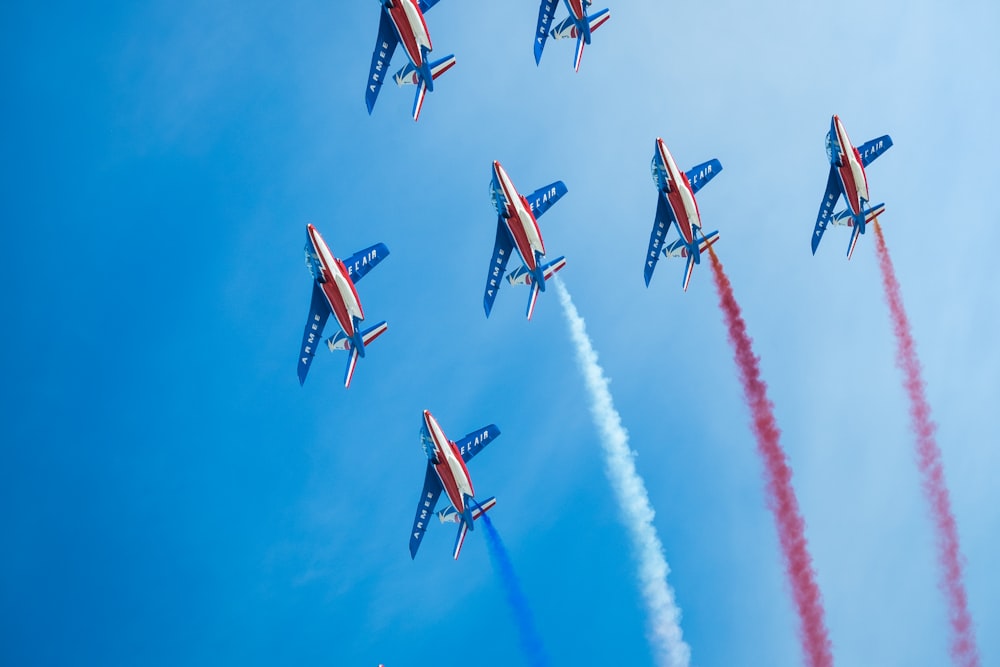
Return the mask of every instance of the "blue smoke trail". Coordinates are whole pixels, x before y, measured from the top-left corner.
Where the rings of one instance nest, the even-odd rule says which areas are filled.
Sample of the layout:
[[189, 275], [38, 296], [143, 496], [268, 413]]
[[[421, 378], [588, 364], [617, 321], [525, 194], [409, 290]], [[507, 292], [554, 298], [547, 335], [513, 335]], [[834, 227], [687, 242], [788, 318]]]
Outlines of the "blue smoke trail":
[[541, 638], [535, 626], [532, 614], [506, 549], [499, 535], [487, 514], [483, 513], [481, 517], [486, 529], [488, 547], [494, 568], [500, 574], [506, 598], [518, 629], [521, 649], [530, 665], [534, 667], [546, 667], [549, 663]]

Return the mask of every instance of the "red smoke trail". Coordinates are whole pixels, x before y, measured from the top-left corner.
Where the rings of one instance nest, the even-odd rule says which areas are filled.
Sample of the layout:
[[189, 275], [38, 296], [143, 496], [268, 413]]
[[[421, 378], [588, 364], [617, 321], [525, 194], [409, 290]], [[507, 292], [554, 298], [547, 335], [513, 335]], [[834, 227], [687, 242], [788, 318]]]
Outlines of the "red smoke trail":
[[896, 362], [904, 373], [904, 385], [911, 404], [910, 413], [913, 429], [916, 435], [917, 455], [924, 491], [929, 501], [933, 520], [937, 533], [939, 562], [942, 569], [940, 585], [948, 600], [952, 637], [951, 653], [954, 663], [966, 667], [978, 667], [980, 663], [962, 573], [963, 560], [960, 554], [956, 522], [951, 510], [949, 493], [945, 482], [940, 450], [936, 442], [935, 426], [930, 416], [930, 408], [924, 392], [924, 385], [909, 322], [903, 304], [900, 288], [881, 228], [876, 219], [874, 223], [878, 259], [898, 347]]
[[816, 582], [805, 534], [805, 523], [801, 516], [791, 480], [792, 473], [780, 444], [780, 434], [773, 412], [773, 406], [767, 396], [767, 387], [761, 378], [759, 366], [739, 306], [734, 297], [731, 284], [714, 250], [709, 248], [715, 282], [728, 330], [745, 395], [753, 420], [753, 429], [766, 471], [768, 504], [774, 514], [786, 568], [801, 625], [800, 636], [807, 661], [811, 667], [831, 667], [833, 663], [831, 644], [825, 624], [821, 595]]

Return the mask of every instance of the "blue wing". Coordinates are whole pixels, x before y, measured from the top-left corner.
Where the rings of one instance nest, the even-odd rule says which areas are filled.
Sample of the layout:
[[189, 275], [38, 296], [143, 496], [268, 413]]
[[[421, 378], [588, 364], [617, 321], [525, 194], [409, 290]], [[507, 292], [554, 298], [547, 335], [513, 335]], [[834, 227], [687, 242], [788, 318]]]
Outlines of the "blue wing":
[[812, 253], [815, 254], [824, 232], [832, 218], [834, 209], [841, 195], [841, 184], [835, 167], [831, 166], [825, 193], [822, 200], [812, 238]]
[[343, 260], [348, 272], [349, 277], [356, 284], [371, 270], [385, 258], [389, 253], [387, 248], [383, 243], [379, 243], [359, 251], [350, 257]]
[[644, 270], [645, 285], [648, 287], [657, 262], [661, 254], [665, 238], [673, 220], [673, 214], [662, 193], [657, 194], [657, 208], [648, 248]]
[[487, 445], [500, 435], [500, 431], [494, 423], [470, 433], [455, 443], [464, 461], [467, 463]]
[[440, 1], [438, 0], [420, 0], [419, 3], [420, 10], [425, 13], [431, 9], [435, 5]]
[[541, 0], [534, 42], [534, 53], [536, 64], [539, 64], [542, 53], [550, 28], [554, 15], [558, 0]]
[[496, 239], [484, 294], [484, 307], [487, 318], [489, 316], [506, 269], [507, 264], [510, 258], [513, 242], [502, 219], [498, 216]]
[[366, 90], [366, 103], [369, 114], [372, 113], [379, 92], [384, 81], [389, 75], [387, 70], [398, 42], [398, 37], [386, 11], [380, 8], [380, 20], [377, 39], [372, 59], [368, 84]]
[[690, 183], [693, 193], [696, 193], [722, 170], [722, 166], [718, 159], [713, 159], [704, 163], [697, 165], [685, 173]]
[[556, 181], [537, 190], [526, 198], [536, 218], [540, 217], [568, 191], [565, 185], [562, 181]]
[[430, 462], [428, 460], [423, 488], [418, 504], [409, 542], [410, 558], [414, 558], [425, 533], [429, 519], [433, 516], [435, 506], [442, 490], [442, 485]]
[[884, 135], [884, 136], [871, 140], [860, 146], [857, 150], [861, 156], [862, 166], [866, 167], [878, 157], [893, 145], [890, 135]]
[[312, 296], [308, 319], [306, 324], [299, 356], [298, 371], [298, 378], [302, 386], [311, 365], [317, 345], [321, 342], [323, 329], [331, 311], [328, 303], [318, 283], [314, 281]]

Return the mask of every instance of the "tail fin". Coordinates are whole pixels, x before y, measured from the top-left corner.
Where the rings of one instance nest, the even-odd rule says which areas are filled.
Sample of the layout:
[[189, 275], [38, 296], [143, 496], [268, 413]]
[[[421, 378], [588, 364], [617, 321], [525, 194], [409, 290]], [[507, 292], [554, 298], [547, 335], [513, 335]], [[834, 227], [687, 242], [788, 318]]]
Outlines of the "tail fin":
[[359, 352], [357, 348], [352, 346], [352, 347], [345, 372], [345, 388], [349, 388], [357, 363], [359, 356]]
[[686, 292], [692, 275], [695, 263], [695, 256], [689, 252], [686, 258], [686, 265], [683, 283], [683, 291]]
[[574, 59], [574, 70], [578, 72], [586, 42], [584, 35], [580, 34], [582, 35], [578, 35], [576, 49]]
[[[472, 526], [466, 518], [451, 508], [455, 518], [445, 518], [440, 515], [442, 522], [449, 520], [454, 520], [459, 522], [459, 527], [453, 553], [453, 557], [456, 561], [461, 551], [463, 545], [468, 531]], [[480, 504], [471, 498], [467, 498], [467, 502], [474, 505], [471, 515], [473, 521], [477, 519], [496, 504], [496, 497], [492, 497]]]
[[861, 225], [854, 225], [852, 229], [852, 233], [847, 255], [848, 260], [850, 260], [853, 254], [858, 239], [861, 233], [862, 229]]
[[415, 122], [419, 120], [419, 117], [427, 90], [427, 86], [424, 80], [422, 78], [418, 85], [414, 101], [412, 114]]
[[350, 355], [345, 373], [345, 388], [349, 388], [356, 366], [358, 357], [365, 347], [384, 333], [388, 329], [387, 322], [383, 321], [360, 333], [361, 347], [355, 344], [354, 340], [347, 336], [343, 332], [339, 332], [327, 340], [327, 345], [330, 351], [345, 350], [349, 351]]
[[[412, 63], [408, 63], [394, 75], [394, 79], [398, 85], [412, 84], [417, 86], [413, 109], [414, 121], [418, 120], [426, 92], [433, 89], [433, 81], [450, 69], [456, 64], [456, 59], [453, 54], [439, 60], [428, 64], [425, 72], [414, 67]], [[428, 83], [426, 71], [430, 73], [430, 80]]]
[[531, 320], [539, 292], [540, 292], [540, 285], [537, 281], [533, 281], [530, 286], [531, 289], [527, 306], [526, 316], [529, 321]]

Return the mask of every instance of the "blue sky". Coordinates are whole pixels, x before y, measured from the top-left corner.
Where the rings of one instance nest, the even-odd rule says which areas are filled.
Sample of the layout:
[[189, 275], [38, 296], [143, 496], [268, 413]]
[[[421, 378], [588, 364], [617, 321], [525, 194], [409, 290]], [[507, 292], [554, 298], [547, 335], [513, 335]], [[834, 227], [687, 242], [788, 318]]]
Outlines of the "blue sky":
[[[840, 114], [855, 143], [889, 132], [896, 145], [868, 171], [919, 348], [967, 566], [966, 581], [984, 665], [1000, 660], [1000, 581], [993, 566], [1000, 548], [998, 330], [996, 183], [999, 9], [995, 3], [849, 2], [834, 5], [630, 2], [615, 6], [575, 75], [568, 43], [549, 43], [539, 68], [530, 54], [537, 3], [461, 3], [445, 0], [427, 15], [436, 55], [459, 57], [428, 98], [418, 125], [409, 118], [413, 90], [386, 85], [370, 118], [362, 94], [378, 22], [376, 3], [213, 2], [35, 6], [11, 1], [0, 10], [2, 144], [0, 279], [9, 286], [0, 366], [5, 388], [0, 420], [0, 662], [7, 664], [159, 664], [510, 665], [522, 657], [482, 535], [472, 533], [457, 564], [450, 559], [453, 530], [433, 525], [414, 563], [405, 546], [425, 463], [417, 438], [420, 409], [430, 409], [452, 438], [494, 421], [504, 434], [470, 466], [478, 494], [499, 497], [492, 517], [509, 550], [553, 664], [652, 664], [632, 556], [605, 478], [600, 448], [556, 296], [542, 294], [532, 322], [524, 322], [525, 290], [505, 287], [488, 322], [480, 302], [496, 223], [487, 192], [490, 160], [499, 159], [523, 192], [562, 178], [570, 193], [541, 220], [547, 246], [570, 261], [562, 276], [592, 336], [647, 485], [694, 665], [799, 665], [796, 626], [748, 420], [709, 273], [702, 267], [682, 294], [679, 267], [663, 262], [646, 290], [640, 268], [656, 202], [648, 168], [655, 136], [663, 136], [682, 167], [718, 157], [725, 171], [698, 195], [705, 224], [722, 232], [719, 248], [755, 341], [794, 475], [838, 663], [945, 665], [948, 637], [933, 544], [871, 238], [846, 262], [847, 233], [832, 229], [813, 258], [807, 244], [827, 175], [823, 142], [832, 112]], [[343, 357], [321, 352], [303, 389], [293, 371], [311, 288], [301, 253], [310, 221], [341, 257], [381, 240], [392, 255], [359, 286], [367, 315], [391, 325], [343, 391]]]

